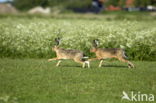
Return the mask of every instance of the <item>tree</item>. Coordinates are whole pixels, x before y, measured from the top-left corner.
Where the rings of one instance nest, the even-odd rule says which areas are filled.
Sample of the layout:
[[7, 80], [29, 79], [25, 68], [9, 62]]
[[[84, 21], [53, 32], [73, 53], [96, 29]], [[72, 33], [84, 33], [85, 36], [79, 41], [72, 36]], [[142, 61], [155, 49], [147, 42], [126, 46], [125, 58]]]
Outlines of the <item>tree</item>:
[[60, 5], [65, 8], [77, 8], [88, 7], [86, 6], [91, 5], [92, 0], [14, 0], [14, 3], [13, 3], [16, 7], [17, 8], [21, 10], [26, 10], [32, 8], [36, 6], [43, 6], [41, 7], [49, 6], [53, 7], [54, 6], [60, 6]]
[[120, 0], [108, 0], [106, 3], [106, 5], [110, 5], [117, 6], [119, 5]]
[[134, 3], [135, 6], [138, 7], [146, 7], [146, 6], [151, 4], [151, 0], [135, 0]]

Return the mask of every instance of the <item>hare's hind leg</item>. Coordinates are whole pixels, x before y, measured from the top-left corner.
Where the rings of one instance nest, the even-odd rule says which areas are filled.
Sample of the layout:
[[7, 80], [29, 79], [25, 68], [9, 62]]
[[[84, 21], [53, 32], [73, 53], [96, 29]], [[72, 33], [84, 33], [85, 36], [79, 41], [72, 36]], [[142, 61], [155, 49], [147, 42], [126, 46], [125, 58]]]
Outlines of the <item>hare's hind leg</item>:
[[87, 64], [88, 66], [89, 69], [90, 67], [90, 62], [88, 61], [84, 61], [84, 65]]
[[85, 62], [84, 62], [81, 60], [77, 58], [73, 60], [76, 62], [82, 64], [82, 68], [86, 67], [85, 66]]
[[118, 58], [120, 61], [128, 63], [128, 67], [130, 68], [134, 68], [133, 62], [132, 64], [130, 61], [129, 61], [123, 58]]
[[128, 63], [128, 67], [131, 68], [131, 67], [134, 68], [135, 67], [134, 64], [129, 61], [127, 61]]

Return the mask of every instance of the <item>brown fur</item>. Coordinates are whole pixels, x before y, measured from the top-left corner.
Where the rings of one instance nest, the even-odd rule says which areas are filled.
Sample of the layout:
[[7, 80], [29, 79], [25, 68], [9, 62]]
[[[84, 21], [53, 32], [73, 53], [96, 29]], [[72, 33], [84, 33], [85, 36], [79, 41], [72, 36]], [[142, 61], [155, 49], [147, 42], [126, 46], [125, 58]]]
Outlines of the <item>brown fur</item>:
[[59, 65], [62, 59], [71, 59], [78, 63], [82, 64], [82, 67], [85, 67], [85, 64], [88, 64], [88, 69], [90, 67], [89, 62], [90, 61], [87, 61], [83, 60], [84, 56], [83, 52], [76, 50], [67, 49], [61, 48], [57, 46], [55, 46], [51, 49], [56, 52], [56, 56], [58, 57], [50, 59], [47, 61], [59, 60], [56, 66], [60, 66]]
[[99, 68], [100, 67], [102, 66], [103, 59], [111, 58], [115, 58], [123, 62], [124, 62], [128, 63], [128, 67], [132, 67], [133, 69], [134, 66], [131, 62], [125, 59], [126, 57], [124, 53], [124, 50], [120, 48], [110, 48], [106, 49], [93, 47], [90, 51], [90, 52], [94, 52], [96, 54], [96, 58], [89, 59], [89, 61], [94, 60], [100, 60]]

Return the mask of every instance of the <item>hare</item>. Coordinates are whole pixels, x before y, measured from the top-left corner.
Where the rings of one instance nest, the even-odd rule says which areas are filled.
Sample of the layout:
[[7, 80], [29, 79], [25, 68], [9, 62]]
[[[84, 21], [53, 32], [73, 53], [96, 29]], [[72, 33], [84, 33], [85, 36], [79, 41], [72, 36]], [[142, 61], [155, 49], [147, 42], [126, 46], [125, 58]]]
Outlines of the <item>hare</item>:
[[96, 60], [100, 60], [99, 67], [101, 67], [104, 59], [111, 58], [115, 58], [123, 62], [124, 62], [128, 63], [128, 67], [130, 68], [134, 68], [134, 66], [130, 61], [126, 60], [127, 57], [125, 55], [125, 51], [123, 49], [119, 48], [99, 48], [97, 47], [99, 43], [99, 41], [97, 40], [93, 40], [93, 46], [90, 50], [90, 52], [92, 52], [96, 54], [96, 58], [89, 59], [89, 61]]
[[54, 60], [58, 60], [58, 64], [57, 62], [56, 66], [59, 66], [61, 62], [61, 60], [66, 59], [71, 59], [78, 63], [82, 64], [83, 69], [84, 68], [86, 63], [88, 66], [88, 68], [90, 68], [90, 64], [88, 60], [87, 61], [88, 57], [85, 57], [84, 53], [78, 50], [67, 49], [61, 48], [59, 46], [60, 42], [60, 38], [55, 38], [56, 45], [53, 47], [52, 46], [52, 50], [56, 52], [56, 56], [58, 56], [56, 58], [48, 59], [49, 62]]

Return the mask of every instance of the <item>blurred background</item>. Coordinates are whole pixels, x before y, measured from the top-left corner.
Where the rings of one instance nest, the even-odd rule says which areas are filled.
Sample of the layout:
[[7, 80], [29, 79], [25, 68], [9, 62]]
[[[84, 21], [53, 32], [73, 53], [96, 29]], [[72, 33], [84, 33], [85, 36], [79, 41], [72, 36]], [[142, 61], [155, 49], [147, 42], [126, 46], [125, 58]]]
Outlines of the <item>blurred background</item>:
[[67, 13], [93, 13], [97, 14], [100, 13], [104, 13], [108, 11], [124, 11], [131, 12], [136, 11], [138, 12], [143, 11], [155, 12], [156, 10], [156, 0], [0, 0], [0, 13], [3, 14], [10, 13], [14, 14], [17, 13], [21, 13], [38, 14], [49, 14], [54, 13], [52, 14]]

